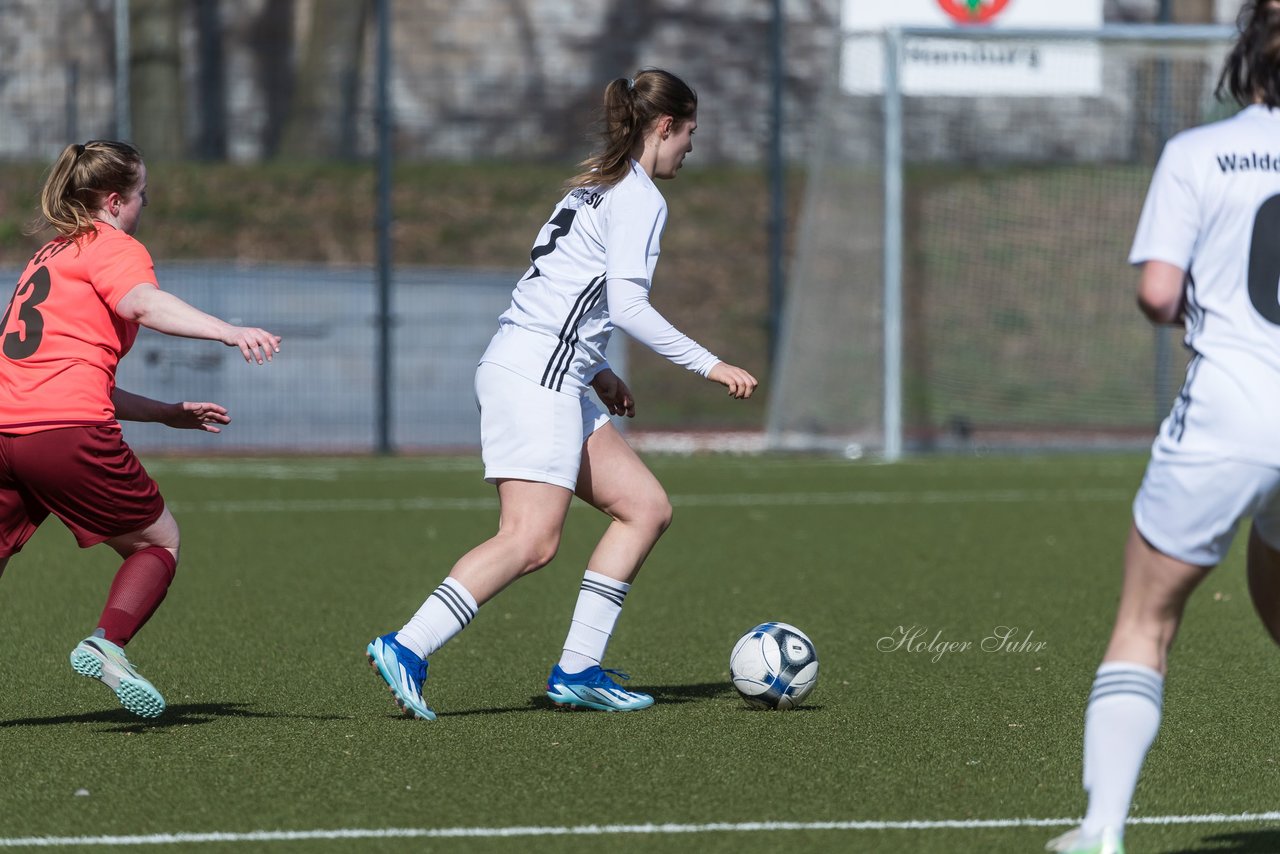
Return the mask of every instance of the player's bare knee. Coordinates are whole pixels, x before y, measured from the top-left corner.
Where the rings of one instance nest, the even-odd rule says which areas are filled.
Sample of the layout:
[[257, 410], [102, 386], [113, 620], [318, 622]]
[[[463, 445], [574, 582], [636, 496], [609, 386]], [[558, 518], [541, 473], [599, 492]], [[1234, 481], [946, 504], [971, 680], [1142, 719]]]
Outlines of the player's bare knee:
[[521, 574], [528, 574], [536, 571], [549, 564], [557, 554], [559, 542], [558, 538], [546, 538], [530, 543], [525, 549], [522, 556], [523, 562]]
[[176, 561], [179, 557], [180, 547], [180, 533], [175, 523], [171, 528], [149, 532], [140, 545], [139, 551], [143, 548], [161, 548], [169, 551]]
[[666, 493], [662, 492], [652, 503], [650, 509], [650, 520], [660, 534], [666, 531], [673, 522], [673, 507]]
[[613, 514], [618, 520], [650, 530], [660, 535], [670, 526], [673, 516], [673, 509], [670, 501], [664, 490], [660, 488], [642, 494], [634, 495], [627, 501], [626, 505]]
[[176, 520], [166, 507], [159, 518], [153, 524], [143, 531], [144, 538], [150, 545], [168, 549], [176, 555], [180, 545], [180, 529]]
[[126, 558], [133, 554], [146, 549], [156, 547], [166, 549], [177, 560], [179, 555], [180, 543], [180, 531], [176, 520], [166, 508], [156, 520], [144, 528], [108, 539], [106, 543], [122, 557]]

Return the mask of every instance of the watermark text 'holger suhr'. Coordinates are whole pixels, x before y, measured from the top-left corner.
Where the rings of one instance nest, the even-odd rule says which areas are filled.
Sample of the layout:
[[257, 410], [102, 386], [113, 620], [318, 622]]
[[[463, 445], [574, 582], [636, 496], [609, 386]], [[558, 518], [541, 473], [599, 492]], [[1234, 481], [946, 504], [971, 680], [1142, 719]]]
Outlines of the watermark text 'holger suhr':
[[1022, 630], [1016, 626], [999, 625], [979, 641], [947, 638], [942, 628], [931, 632], [928, 627], [916, 625], [907, 626], [899, 625], [890, 634], [876, 640], [876, 648], [882, 652], [901, 652], [927, 655], [935, 664], [947, 655], [978, 651], [989, 653], [1042, 653], [1048, 646], [1047, 641], [1034, 639], [1035, 630]]

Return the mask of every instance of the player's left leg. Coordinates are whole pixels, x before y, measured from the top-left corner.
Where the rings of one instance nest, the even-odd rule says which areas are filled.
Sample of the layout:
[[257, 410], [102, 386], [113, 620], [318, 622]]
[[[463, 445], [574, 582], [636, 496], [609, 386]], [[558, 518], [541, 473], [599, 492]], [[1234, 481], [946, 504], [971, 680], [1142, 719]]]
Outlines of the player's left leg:
[[576, 494], [584, 501], [611, 517], [612, 521], [591, 556], [589, 564], [594, 572], [622, 583], [631, 584], [650, 551], [672, 521], [672, 508], [664, 488], [612, 424], [606, 424], [591, 434], [584, 444]]
[[97, 627], [101, 636], [119, 646], [125, 646], [152, 616], [166, 596], [176, 572], [180, 541], [179, 527], [166, 506], [155, 522], [142, 529], [105, 540], [123, 559], [113, 581]]
[[75, 647], [69, 658], [75, 672], [100, 680], [112, 690], [126, 709], [143, 717], [157, 717], [167, 708], [163, 696], [148, 679], [141, 675], [127, 657], [124, 647], [151, 617], [164, 599], [175, 574], [179, 541], [178, 525], [166, 507], [154, 522], [136, 531], [105, 540], [124, 560], [114, 578], [97, 629]]
[[[1255, 516], [1255, 533], [1261, 526], [1264, 542], [1280, 542], [1270, 531], [1280, 531], [1280, 503], [1272, 500], [1280, 490], [1280, 472], [1266, 466], [1156, 448], [1134, 504], [1134, 522], [1125, 551], [1125, 577], [1115, 627], [1086, 708], [1084, 784], [1089, 796], [1088, 814], [1082, 827], [1051, 842], [1049, 849], [1066, 852], [1123, 851], [1122, 838], [1128, 810], [1142, 764], [1159, 727], [1162, 713], [1163, 685], [1170, 650], [1191, 593], [1228, 552], [1240, 518]], [[1280, 602], [1280, 590], [1259, 587], [1254, 593], [1255, 605], [1274, 619]], [[1261, 574], [1269, 555], [1251, 543], [1251, 585], [1275, 582]]]
[[31, 520], [33, 525], [52, 512], [67, 526], [82, 549], [106, 542], [124, 559], [112, 587], [97, 630], [75, 647], [70, 657], [73, 669], [107, 684], [126, 708], [147, 718], [162, 713], [165, 701], [151, 683], [139, 675], [125, 656], [122, 648], [148, 619], [165, 596], [175, 568], [178, 545], [178, 527], [166, 509], [158, 488], [118, 431], [102, 427], [79, 427], [50, 430], [11, 438], [13, 449], [8, 476], [22, 488], [30, 505], [39, 509], [40, 516]]
[[[1088, 808], [1082, 826], [1048, 842], [1047, 850], [1080, 854], [1122, 854], [1125, 823], [1141, 767], [1159, 729], [1162, 714], [1163, 686], [1169, 653], [1189, 597], [1213, 567], [1192, 564], [1169, 556], [1151, 544], [1135, 525], [1131, 527], [1125, 549], [1124, 579], [1115, 625], [1102, 663], [1097, 672], [1086, 707], [1084, 749], [1084, 787], [1088, 794]], [[1139, 507], [1148, 496], [1140, 493]]]
[[1080, 830], [1082, 837], [1105, 844], [1113, 837], [1116, 841], [1115, 851], [1121, 851], [1124, 828], [1141, 767], [1159, 729], [1162, 714], [1163, 686], [1169, 653], [1189, 597], [1213, 567], [1194, 565], [1168, 556], [1150, 544], [1135, 527], [1131, 528], [1125, 551], [1125, 574], [1115, 626], [1088, 700], [1085, 717], [1084, 786], [1088, 793], [1088, 809]]
[[1125, 549], [1125, 569], [1120, 601], [1112, 634], [1103, 662], [1123, 661], [1138, 664], [1164, 675], [1167, 670], [1167, 659], [1189, 597], [1214, 566], [1197, 566], [1169, 556], [1150, 544], [1134, 525], [1130, 530]]
[[1194, 566], [1166, 555], [1147, 542], [1134, 525], [1126, 543], [1124, 580], [1115, 626], [1102, 663], [1097, 672], [1086, 707], [1084, 749], [1084, 787], [1088, 794], [1088, 808], [1082, 826], [1050, 841], [1046, 850], [1082, 854], [1122, 854], [1125, 823], [1141, 767], [1160, 725], [1167, 658], [1189, 596], [1212, 567]]
[[625, 675], [603, 670], [600, 665], [631, 584], [649, 552], [671, 522], [671, 506], [664, 489], [611, 423], [606, 423], [590, 435], [583, 447], [577, 494], [583, 500], [613, 518], [589, 560], [561, 657], [548, 680], [548, 695], [560, 706], [606, 710], [634, 710], [652, 705], [652, 696], [623, 689], [609, 677]]

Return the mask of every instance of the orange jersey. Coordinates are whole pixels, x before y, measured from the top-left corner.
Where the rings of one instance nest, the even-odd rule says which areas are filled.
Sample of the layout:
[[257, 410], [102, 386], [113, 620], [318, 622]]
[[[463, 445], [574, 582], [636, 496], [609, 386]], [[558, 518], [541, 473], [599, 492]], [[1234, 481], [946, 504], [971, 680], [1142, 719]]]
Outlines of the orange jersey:
[[131, 347], [138, 333], [138, 324], [119, 318], [114, 310], [122, 297], [139, 284], [157, 284], [152, 259], [141, 242], [109, 225], [96, 222], [97, 237], [85, 233], [73, 241], [61, 236], [45, 245], [28, 263], [0, 324], [0, 433], [26, 434], [65, 426], [115, 424], [114, 407], [111, 401], [118, 361]]

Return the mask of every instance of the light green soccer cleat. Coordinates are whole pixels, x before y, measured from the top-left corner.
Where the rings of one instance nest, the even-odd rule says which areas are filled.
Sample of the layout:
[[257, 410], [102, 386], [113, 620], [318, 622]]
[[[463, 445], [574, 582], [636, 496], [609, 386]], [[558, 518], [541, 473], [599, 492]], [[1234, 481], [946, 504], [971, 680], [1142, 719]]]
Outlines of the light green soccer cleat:
[[1124, 854], [1123, 839], [1119, 832], [1111, 828], [1105, 828], [1099, 836], [1091, 838], [1084, 837], [1079, 827], [1048, 841], [1044, 850], [1061, 854]]
[[164, 712], [166, 705], [163, 696], [148, 680], [137, 672], [129, 661], [123, 649], [115, 644], [102, 638], [92, 636], [80, 642], [70, 654], [71, 667], [79, 674], [99, 680], [114, 692], [125, 709], [144, 718], [155, 718]]

